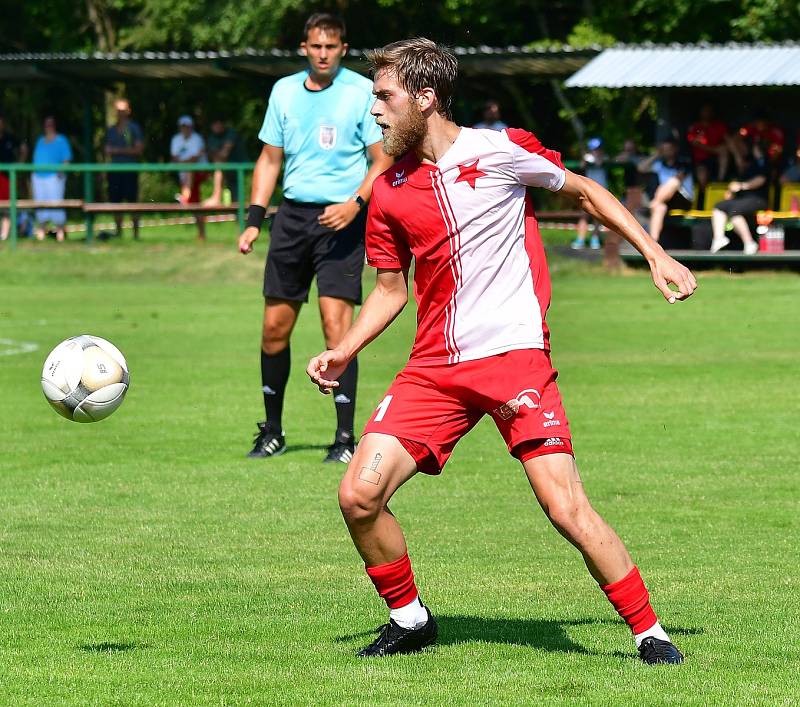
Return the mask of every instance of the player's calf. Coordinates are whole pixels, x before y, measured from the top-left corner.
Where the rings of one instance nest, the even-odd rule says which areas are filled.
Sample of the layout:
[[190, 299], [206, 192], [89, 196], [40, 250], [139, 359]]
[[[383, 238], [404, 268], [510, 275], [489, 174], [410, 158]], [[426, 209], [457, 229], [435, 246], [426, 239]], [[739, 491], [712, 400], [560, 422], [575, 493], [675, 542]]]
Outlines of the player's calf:
[[557, 530], [580, 551], [590, 572], [615, 609], [632, 631], [641, 659], [648, 664], [683, 662], [683, 657], [661, 626], [651, 605], [647, 589], [624, 544], [616, 533], [592, 507], [585, 493], [573, 458], [566, 454], [551, 454], [527, 459], [523, 462], [530, 482], [540, 504]]

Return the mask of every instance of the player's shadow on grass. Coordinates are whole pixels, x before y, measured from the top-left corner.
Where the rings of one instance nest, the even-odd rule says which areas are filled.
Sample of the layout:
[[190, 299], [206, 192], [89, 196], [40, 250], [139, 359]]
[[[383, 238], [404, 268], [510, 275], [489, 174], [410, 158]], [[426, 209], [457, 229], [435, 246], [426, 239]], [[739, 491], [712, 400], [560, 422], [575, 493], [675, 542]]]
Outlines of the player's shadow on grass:
[[[598, 625], [612, 625], [623, 631], [625, 627], [619, 620], [590, 618], [563, 620], [491, 618], [460, 615], [435, 615], [439, 626], [439, 636], [436, 645], [443, 646], [474, 642], [482, 642], [526, 646], [549, 652], [568, 653], [575, 653], [587, 655], [609, 655], [606, 653], [591, 651], [571, 639], [566, 632], [568, 628], [577, 626]], [[702, 629], [670, 627], [665, 628], [672, 635], [688, 635], [703, 633]], [[353, 640], [374, 637], [374, 631], [338, 637], [336, 642], [348, 642]], [[631, 656], [615, 651], [612, 655], [627, 658]]]
[[567, 634], [567, 627], [606, 623], [602, 619], [577, 619], [561, 621], [556, 620], [491, 618], [459, 615], [443, 615], [436, 617], [440, 629], [438, 644], [442, 646], [471, 642], [484, 642], [526, 646], [550, 652], [589, 654], [593, 653], [571, 639]]
[[[442, 646], [473, 642], [484, 642], [526, 646], [550, 652], [595, 654], [571, 640], [567, 634], [566, 627], [594, 624], [610, 623], [599, 619], [580, 619], [563, 621], [526, 619], [504, 619], [457, 615], [437, 615], [436, 620], [439, 626], [439, 634], [437, 645]], [[374, 631], [338, 637], [337, 642], [342, 642], [371, 637]]]
[[87, 643], [78, 646], [79, 650], [89, 653], [102, 653], [107, 654], [122, 653], [147, 647], [141, 644], [125, 642], [98, 642], [96, 643]]
[[328, 451], [328, 445], [310, 444], [297, 444], [295, 445], [287, 445], [286, 451], [287, 453], [305, 451]]

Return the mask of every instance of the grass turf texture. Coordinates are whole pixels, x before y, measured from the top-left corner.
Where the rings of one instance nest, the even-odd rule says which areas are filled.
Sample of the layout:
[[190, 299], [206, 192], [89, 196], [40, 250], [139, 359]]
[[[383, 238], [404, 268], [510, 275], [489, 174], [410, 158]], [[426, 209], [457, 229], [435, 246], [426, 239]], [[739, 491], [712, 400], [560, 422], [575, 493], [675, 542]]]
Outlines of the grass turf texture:
[[[0, 701], [6, 704], [518, 704], [796, 704], [799, 683], [797, 422], [800, 283], [796, 276], [702, 274], [699, 294], [687, 304], [667, 306], [643, 272], [613, 278], [588, 265], [555, 259], [551, 323], [557, 367], [584, 480], [592, 502], [626, 540], [650, 587], [655, 608], [687, 658], [685, 666], [650, 668], [636, 661], [631, 637], [585, 570], [577, 553], [552, 530], [490, 421], [485, 421], [460, 444], [441, 478], [417, 477], [398, 493], [392, 507], [407, 533], [419, 587], [441, 623], [440, 646], [423, 654], [363, 663], [352, 657], [386, 615], [362, 569], [337, 510], [336, 486], [343, 467], [320, 464], [334, 427], [332, 403], [306, 382], [303, 368], [322, 343], [314, 305], [304, 311], [293, 339], [293, 368], [285, 417], [290, 454], [268, 462], [244, 459], [261, 410], [257, 353], [264, 244], [247, 260], [235, 253], [230, 225], [212, 227], [210, 243], [196, 246], [191, 227], [145, 232], [143, 243], [119, 242], [98, 246], [22, 243], [17, 253], [0, 252], [0, 338], [39, 344], [37, 352], [0, 356], [0, 492], [3, 530], [0, 542]], [[38, 384], [42, 360], [57, 341], [84, 331], [111, 339], [128, 357], [133, 381], [126, 402], [110, 419], [93, 425], [70, 424], [47, 407]], [[415, 326], [411, 307], [362, 357], [357, 423], [361, 426], [407, 355]]]

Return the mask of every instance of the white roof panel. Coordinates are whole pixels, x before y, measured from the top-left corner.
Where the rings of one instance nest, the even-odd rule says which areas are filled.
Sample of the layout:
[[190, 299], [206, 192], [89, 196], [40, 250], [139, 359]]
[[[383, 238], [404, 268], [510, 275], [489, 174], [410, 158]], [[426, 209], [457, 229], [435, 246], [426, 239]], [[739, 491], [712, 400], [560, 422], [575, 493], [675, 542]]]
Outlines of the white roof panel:
[[566, 87], [602, 87], [613, 88], [636, 87], [710, 87], [733, 86], [781, 86], [800, 85], [800, 43], [774, 45], [689, 45], [617, 47], [607, 49], [566, 80]]

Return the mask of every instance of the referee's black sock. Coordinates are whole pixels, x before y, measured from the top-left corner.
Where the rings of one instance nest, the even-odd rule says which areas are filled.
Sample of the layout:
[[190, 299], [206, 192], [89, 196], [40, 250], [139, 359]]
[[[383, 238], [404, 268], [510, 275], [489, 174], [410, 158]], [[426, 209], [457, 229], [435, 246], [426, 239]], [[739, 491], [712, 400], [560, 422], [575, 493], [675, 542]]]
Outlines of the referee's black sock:
[[341, 431], [353, 435], [358, 371], [358, 363], [355, 357], [350, 363], [338, 380], [339, 385], [334, 392], [334, 399], [337, 416], [337, 436]]
[[282, 414], [284, 398], [284, 394], [290, 371], [290, 347], [288, 346], [277, 354], [271, 355], [261, 351], [261, 369], [262, 387], [267, 423], [277, 431], [282, 432]]

